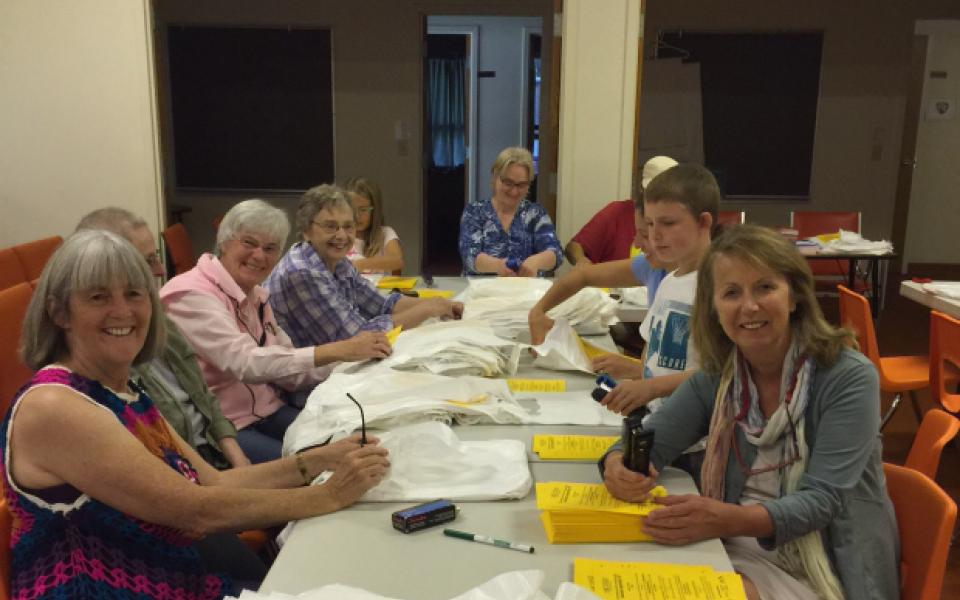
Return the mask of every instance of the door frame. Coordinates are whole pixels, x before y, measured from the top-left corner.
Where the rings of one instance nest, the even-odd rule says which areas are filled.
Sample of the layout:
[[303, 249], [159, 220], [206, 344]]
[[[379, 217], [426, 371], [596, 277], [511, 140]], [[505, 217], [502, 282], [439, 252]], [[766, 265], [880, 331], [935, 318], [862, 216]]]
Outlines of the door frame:
[[[431, 25], [427, 24], [426, 35], [437, 34], [466, 35], [469, 40], [469, 55], [467, 61], [467, 80], [469, 84], [469, 91], [466, 97], [467, 102], [466, 111], [466, 183], [468, 191], [465, 197], [465, 204], [475, 201], [477, 172], [476, 165], [477, 113], [478, 91], [477, 79], [478, 67], [478, 51], [477, 42], [479, 38], [479, 26], [469, 26]], [[428, 100], [425, 96], [424, 104], [426, 107]], [[424, 152], [425, 158], [428, 152]]]

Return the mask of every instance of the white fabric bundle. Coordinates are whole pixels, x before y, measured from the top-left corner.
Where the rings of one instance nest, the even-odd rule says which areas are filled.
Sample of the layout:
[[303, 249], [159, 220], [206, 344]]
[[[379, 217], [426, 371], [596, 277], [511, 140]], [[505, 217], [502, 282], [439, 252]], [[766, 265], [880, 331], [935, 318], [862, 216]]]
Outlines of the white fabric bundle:
[[360, 428], [361, 421], [359, 409], [345, 396], [349, 391], [362, 406], [368, 428], [384, 429], [429, 420], [465, 423], [524, 423], [529, 415], [514, 399], [505, 380], [474, 377], [448, 377], [426, 373], [404, 372], [380, 368], [354, 373], [335, 373], [311, 392], [302, 411], [286, 431], [282, 452], [287, 455], [308, 446], [324, 442], [332, 436], [344, 436]]
[[456, 375], [474, 375], [490, 377], [516, 373], [521, 349], [515, 342], [498, 337], [486, 321], [464, 320], [457, 321], [441, 321], [402, 331], [394, 344], [392, 356], [380, 362], [381, 366], [401, 370], [419, 370], [437, 374]]
[[[542, 570], [526, 570], [505, 572], [470, 590], [450, 600], [551, 600], [541, 590], [545, 576]], [[263, 592], [243, 591], [238, 600], [398, 600], [353, 587], [339, 584], [329, 584], [314, 590], [295, 595], [273, 592]], [[596, 595], [572, 583], [564, 582], [559, 587], [554, 600], [600, 600]]]
[[436, 422], [426, 422], [394, 429], [380, 435], [381, 445], [390, 452], [390, 469], [385, 479], [361, 497], [360, 501], [373, 502], [426, 501], [443, 498], [453, 501], [481, 501], [524, 498], [529, 492], [532, 482], [525, 444], [516, 440], [461, 441], [449, 426]]
[[635, 287], [622, 288], [621, 292], [621, 297], [624, 302], [641, 306], [649, 306], [648, 291], [647, 286], [639, 286]]
[[558, 319], [546, 336], [543, 343], [531, 348], [538, 354], [533, 366], [555, 370], [569, 370], [593, 373], [592, 362], [587, 356], [580, 344], [578, 336], [570, 324], [563, 319]]
[[878, 241], [871, 241], [864, 238], [858, 233], [840, 229], [838, 238], [825, 243], [818, 238], [809, 238], [820, 244], [822, 253], [839, 252], [845, 252], [875, 254], [879, 255], [889, 253], [893, 251], [893, 247], [892, 243], [886, 240]]
[[[457, 298], [464, 302], [464, 319], [483, 319], [489, 322], [497, 334], [514, 339], [528, 330], [528, 312], [543, 296], [552, 284], [549, 280], [538, 278], [509, 278], [476, 279], [470, 280], [468, 288]], [[597, 288], [585, 288], [548, 312], [550, 318], [568, 320], [580, 334], [606, 333], [610, 325], [618, 321], [616, 314], [617, 302]]]

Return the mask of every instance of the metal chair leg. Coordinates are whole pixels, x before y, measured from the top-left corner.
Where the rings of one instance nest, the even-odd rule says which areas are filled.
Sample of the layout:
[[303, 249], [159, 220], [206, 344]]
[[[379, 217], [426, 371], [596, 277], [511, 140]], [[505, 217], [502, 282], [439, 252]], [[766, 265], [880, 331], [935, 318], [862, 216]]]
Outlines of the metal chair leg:
[[922, 423], [923, 413], [920, 409], [917, 396], [915, 390], [911, 390], [908, 392], [910, 397], [912, 405], [918, 424]]
[[881, 433], [890, 420], [897, 409], [901, 401], [902, 397], [902, 393], [897, 392], [895, 395], [890, 407], [884, 416], [881, 421], [880, 428]]

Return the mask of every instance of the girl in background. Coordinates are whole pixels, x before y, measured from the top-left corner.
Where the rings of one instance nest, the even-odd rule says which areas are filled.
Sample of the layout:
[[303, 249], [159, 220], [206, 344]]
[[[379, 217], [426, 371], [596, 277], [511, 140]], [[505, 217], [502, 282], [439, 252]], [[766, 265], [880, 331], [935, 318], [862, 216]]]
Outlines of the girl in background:
[[394, 229], [384, 224], [383, 202], [380, 188], [376, 183], [361, 177], [348, 179], [344, 187], [348, 192], [356, 214], [356, 229], [354, 246], [347, 256], [361, 273], [372, 273], [399, 274], [404, 265], [403, 255], [398, 236]]

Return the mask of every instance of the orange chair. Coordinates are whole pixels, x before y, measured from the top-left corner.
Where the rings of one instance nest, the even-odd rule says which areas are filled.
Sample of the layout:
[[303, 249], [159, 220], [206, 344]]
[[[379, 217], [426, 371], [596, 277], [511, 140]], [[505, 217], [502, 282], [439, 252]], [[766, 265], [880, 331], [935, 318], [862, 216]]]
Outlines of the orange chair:
[[946, 412], [935, 408], [928, 411], [924, 416], [908, 454], [904, 466], [919, 471], [935, 481], [940, 462], [941, 454], [944, 446], [952, 440], [960, 429], [960, 420]]
[[27, 280], [23, 267], [13, 248], [0, 249], [0, 290], [6, 289], [14, 286]]
[[47, 261], [64, 239], [60, 236], [54, 236], [26, 243], [17, 245], [12, 248], [16, 254], [21, 264], [27, 281], [39, 278]]
[[954, 526], [957, 516], [957, 505], [934, 481], [917, 471], [888, 463], [883, 464], [888, 493], [894, 506], [901, 545], [901, 600], [939, 600]]
[[193, 246], [186, 229], [182, 223], [177, 223], [166, 228], [162, 233], [164, 241], [172, 259], [174, 268], [174, 274], [179, 275], [189, 270], [195, 266], [196, 262], [193, 251]]
[[[931, 350], [930, 365], [930, 383], [932, 399], [937, 402], [947, 411], [954, 414], [960, 413], [960, 393], [951, 392], [947, 391], [948, 382], [955, 391], [960, 365], [960, 321], [937, 311], [931, 311], [930, 346]], [[952, 367], [947, 367], [948, 362]]]
[[871, 315], [870, 305], [867, 299], [843, 286], [838, 284], [840, 317], [841, 324], [853, 330], [857, 338], [861, 352], [876, 366], [880, 379], [880, 386], [882, 391], [896, 394], [894, 400], [881, 422], [880, 430], [884, 428], [900, 404], [903, 392], [909, 393], [918, 424], [922, 421], [922, 415], [915, 392], [930, 385], [930, 364], [926, 356], [903, 356], [881, 357], [879, 351]]
[[9, 600], [10, 596], [11, 560], [10, 541], [12, 533], [13, 517], [7, 507], [5, 500], [0, 499], [0, 600]]
[[22, 325], [34, 288], [28, 283], [24, 282], [6, 290], [0, 291], [0, 416], [4, 415], [16, 391], [31, 378], [32, 372], [18, 357], [18, 347], [20, 342]]

